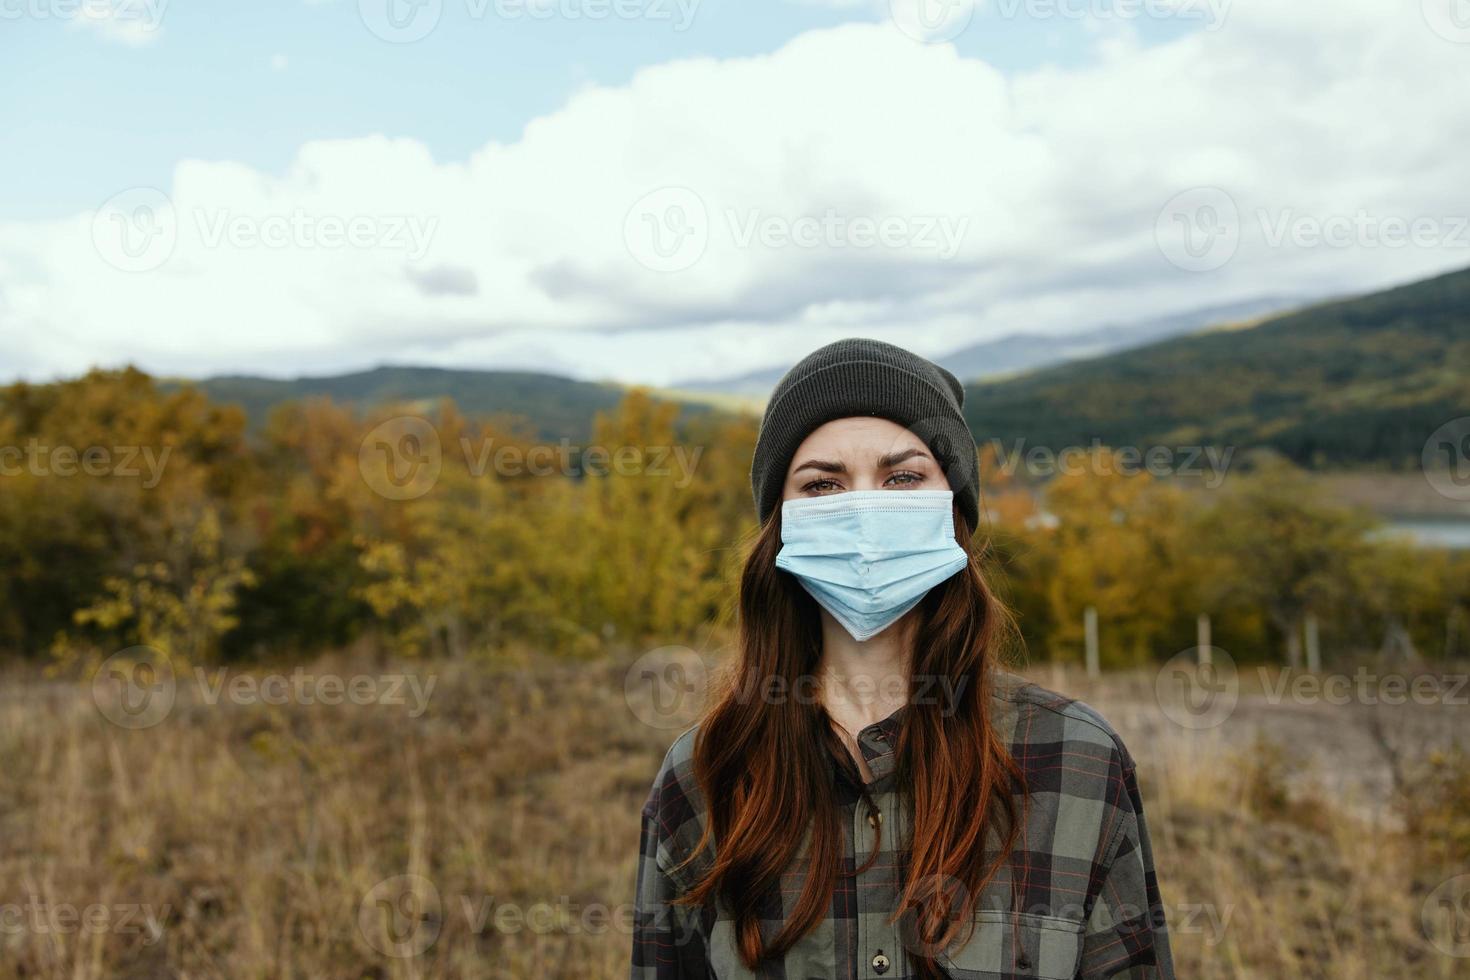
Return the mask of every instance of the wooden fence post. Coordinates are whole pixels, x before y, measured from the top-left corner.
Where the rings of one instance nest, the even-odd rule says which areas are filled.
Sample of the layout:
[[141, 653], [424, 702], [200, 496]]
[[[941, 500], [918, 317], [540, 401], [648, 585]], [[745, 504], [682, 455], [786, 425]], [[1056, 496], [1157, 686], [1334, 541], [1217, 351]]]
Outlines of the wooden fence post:
[[1419, 658], [1412, 637], [1399, 619], [1394, 618], [1389, 623], [1379, 655], [1383, 660], [1396, 659], [1412, 663], [1418, 662]]
[[1100, 663], [1098, 647], [1098, 635], [1097, 612], [1094, 606], [1087, 606], [1084, 613], [1085, 654], [1086, 672], [1089, 679], [1097, 679], [1100, 675]]
[[1208, 613], [1200, 613], [1197, 618], [1197, 654], [1199, 666], [1209, 666], [1212, 662], [1212, 654], [1211, 621]]
[[1312, 673], [1319, 673], [1321, 669], [1320, 651], [1317, 619], [1314, 614], [1308, 613], [1305, 618], [1305, 633], [1307, 670]]
[[1302, 637], [1300, 629], [1301, 624], [1298, 620], [1288, 629], [1286, 637], [1286, 645], [1287, 664], [1290, 669], [1295, 670], [1300, 668], [1302, 656]]

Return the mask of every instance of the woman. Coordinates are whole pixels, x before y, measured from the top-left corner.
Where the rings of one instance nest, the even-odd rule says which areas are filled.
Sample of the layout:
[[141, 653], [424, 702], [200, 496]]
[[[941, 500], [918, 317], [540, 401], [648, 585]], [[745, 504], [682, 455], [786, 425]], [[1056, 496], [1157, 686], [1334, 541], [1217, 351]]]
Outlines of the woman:
[[762, 530], [745, 565], [740, 588], [740, 649], [731, 677], [700, 725], [674, 742], [644, 808], [632, 974], [636, 978], [972, 978], [1173, 977], [1171, 957], [1132, 760], [1116, 734], [1090, 709], [998, 671], [997, 656], [1008, 631], [1007, 613], [988, 589], [971, 536], [979, 518], [975, 444], [961, 413], [963, 387], [950, 373], [900, 348], [869, 340], [845, 340], [812, 353], [783, 378], [766, 407], [751, 476]]

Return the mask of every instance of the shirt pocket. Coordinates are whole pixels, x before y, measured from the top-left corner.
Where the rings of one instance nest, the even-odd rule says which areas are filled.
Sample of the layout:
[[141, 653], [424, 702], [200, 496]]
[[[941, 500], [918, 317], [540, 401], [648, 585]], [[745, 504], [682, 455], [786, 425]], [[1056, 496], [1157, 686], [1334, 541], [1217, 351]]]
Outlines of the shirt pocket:
[[1080, 958], [1082, 924], [1065, 918], [997, 910], [980, 910], [975, 913], [974, 930], [967, 943], [941, 954], [940, 963], [954, 980], [1072, 980], [1076, 975]]

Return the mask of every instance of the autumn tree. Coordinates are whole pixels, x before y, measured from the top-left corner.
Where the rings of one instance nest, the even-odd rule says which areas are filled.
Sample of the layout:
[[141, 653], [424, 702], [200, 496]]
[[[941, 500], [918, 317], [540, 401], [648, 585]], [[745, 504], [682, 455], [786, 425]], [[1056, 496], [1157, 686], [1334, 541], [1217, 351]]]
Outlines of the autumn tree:
[[1361, 513], [1323, 501], [1307, 477], [1287, 467], [1279, 466], [1238, 478], [1210, 513], [1202, 528], [1229, 568], [1221, 580], [1221, 592], [1262, 609], [1282, 638], [1286, 662], [1293, 667], [1300, 664], [1305, 617], [1310, 613], [1322, 617], [1346, 607], [1361, 592], [1357, 574], [1362, 568], [1373, 520]]

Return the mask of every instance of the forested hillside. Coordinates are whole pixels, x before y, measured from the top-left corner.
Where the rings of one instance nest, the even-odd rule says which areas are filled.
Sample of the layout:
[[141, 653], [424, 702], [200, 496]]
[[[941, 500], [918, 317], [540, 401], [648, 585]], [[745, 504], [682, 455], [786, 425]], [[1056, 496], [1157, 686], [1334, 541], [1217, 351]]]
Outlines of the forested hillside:
[[1252, 328], [1206, 332], [1082, 362], [1066, 364], [1002, 382], [972, 384], [967, 393], [967, 413], [978, 438], [1052, 447], [1087, 446], [1095, 439], [1112, 446], [1189, 445], [1269, 447], [1308, 467], [1417, 465], [1426, 437], [1445, 421], [1470, 413], [1470, 269], [1364, 297], [1320, 305], [1268, 320]]
[[615, 407], [625, 392], [619, 385], [594, 383], [534, 372], [390, 366], [352, 374], [294, 378], [285, 380], [246, 376], [220, 376], [196, 383], [211, 400], [241, 405], [254, 428], [263, 425], [271, 410], [282, 403], [323, 396], [337, 403], [362, 408], [385, 404], [432, 404], [442, 399], [452, 400], [464, 413], [477, 417], [513, 416], [525, 420], [537, 437], [585, 440], [591, 432], [595, 413]]

